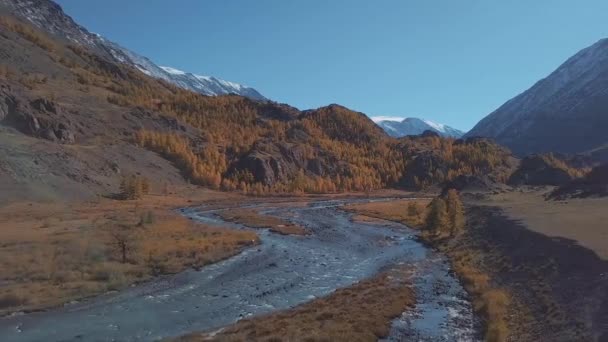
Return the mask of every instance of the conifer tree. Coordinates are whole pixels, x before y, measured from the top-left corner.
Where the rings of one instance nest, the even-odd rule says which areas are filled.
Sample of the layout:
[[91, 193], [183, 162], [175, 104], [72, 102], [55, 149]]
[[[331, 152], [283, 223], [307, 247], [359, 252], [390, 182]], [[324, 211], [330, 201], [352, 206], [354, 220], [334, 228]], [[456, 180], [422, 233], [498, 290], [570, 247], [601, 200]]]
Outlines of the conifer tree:
[[149, 194], [150, 190], [150, 184], [147, 178], [143, 177], [141, 178], [142, 194]]
[[123, 177], [121, 180], [119, 190], [120, 197], [121, 197], [124, 199], [128, 199], [129, 195], [129, 181], [127, 177]]
[[429, 214], [427, 217], [426, 226], [427, 230], [437, 235], [446, 229], [449, 225], [449, 221], [446, 202], [442, 198], [436, 197], [430, 204], [430, 209]]
[[149, 193], [149, 181], [144, 177], [133, 175], [132, 176], [124, 177], [121, 180], [119, 191], [121, 199], [129, 200], [142, 199], [143, 195]]
[[447, 209], [450, 228], [450, 232], [451, 236], [454, 236], [460, 232], [461, 232], [465, 225], [464, 208], [457, 191], [454, 189], [450, 189], [447, 194], [446, 199]]

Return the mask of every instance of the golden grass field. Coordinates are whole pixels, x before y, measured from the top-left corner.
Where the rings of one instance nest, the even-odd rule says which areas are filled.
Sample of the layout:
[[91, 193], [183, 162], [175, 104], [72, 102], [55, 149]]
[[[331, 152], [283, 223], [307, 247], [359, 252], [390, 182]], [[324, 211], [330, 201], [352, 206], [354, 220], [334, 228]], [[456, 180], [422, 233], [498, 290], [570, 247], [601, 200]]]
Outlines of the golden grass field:
[[410, 274], [407, 269], [396, 268], [372, 278], [364, 280], [349, 287], [337, 290], [326, 297], [314, 300], [290, 310], [242, 320], [217, 332], [191, 334], [177, 339], [177, 341], [205, 341], [209, 340], [230, 341], [366, 341], [372, 342], [388, 335], [392, 319], [399, 315], [415, 304], [415, 297], [410, 284]]
[[[387, 220], [398, 222], [406, 225], [412, 228], [419, 228], [423, 225], [425, 217], [426, 206], [430, 203], [430, 199], [418, 199], [414, 200], [408, 199], [399, 199], [399, 200], [353, 204], [344, 206], [345, 210], [365, 216]], [[407, 211], [408, 205], [413, 201], [416, 205], [420, 214], [417, 216], [409, 216]]]
[[544, 189], [530, 192], [510, 192], [493, 195], [487, 200], [481, 201], [480, 204], [498, 206], [513, 219], [520, 220], [530, 230], [550, 236], [567, 238], [576, 241], [581, 245], [592, 250], [601, 258], [608, 261], [608, 198], [571, 199], [564, 201], [546, 201], [543, 195], [548, 191]]
[[[259, 242], [255, 232], [247, 231], [222, 229], [194, 223], [169, 209], [211, 199], [235, 201], [230, 195], [210, 192], [202, 192], [193, 197], [181, 196], [149, 196], [139, 201], [119, 201], [104, 199], [91, 203], [16, 203], [0, 208], [0, 308], [0, 314], [21, 310], [36, 310], [50, 307], [74, 300], [123, 288], [133, 283], [145, 281], [158, 274], [175, 273], [190, 267], [199, 267], [233, 255], [245, 247]], [[126, 259], [123, 263], [123, 246]]]

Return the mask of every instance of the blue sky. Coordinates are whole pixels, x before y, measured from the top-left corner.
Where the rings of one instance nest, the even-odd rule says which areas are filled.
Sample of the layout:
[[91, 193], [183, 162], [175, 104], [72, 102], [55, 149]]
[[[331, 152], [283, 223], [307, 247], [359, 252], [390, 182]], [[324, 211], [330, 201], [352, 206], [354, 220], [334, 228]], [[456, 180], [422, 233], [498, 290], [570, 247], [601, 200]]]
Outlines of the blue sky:
[[271, 99], [305, 109], [338, 103], [373, 116], [418, 116], [468, 130], [481, 118], [552, 71], [574, 53], [608, 35], [605, 16], [608, 11], [608, 1], [534, 0], [495, 1], [491, 0], [380, 0], [292, 0], [106, 0], [102, 1], [58, 0], [66, 12], [89, 29], [152, 59], [157, 63], [204, 75], [210, 75], [252, 86]]

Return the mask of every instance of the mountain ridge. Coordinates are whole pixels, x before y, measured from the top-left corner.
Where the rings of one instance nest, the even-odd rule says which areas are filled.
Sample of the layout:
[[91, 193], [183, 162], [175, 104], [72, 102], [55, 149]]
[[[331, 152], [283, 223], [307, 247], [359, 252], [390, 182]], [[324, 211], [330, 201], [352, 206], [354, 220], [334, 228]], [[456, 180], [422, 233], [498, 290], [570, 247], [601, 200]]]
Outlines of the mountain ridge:
[[135, 68], [149, 76], [164, 80], [186, 89], [210, 96], [234, 94], [248, 97], [255, 100], [264, 101], [268, 99], [253, 88], [213, 77], [198, 78], [189, 73], [182, 75], [171, 74], [148, 58], [138, 54], [98, 34], [92, 33], [64, 12], [60, 5], [50, 0], [0, 0], [0, 7], [28, 21], [37, 27], [71, 42], [93, 50], [102, 56], [109, 59]]
[[464, 132], [446, 125], [433, 122], [429, 120], [413, 117], [409, 117], [400, 121], [392, 120], [374, 120], [386, 133], [394, 137], [400, 137], [414, 135], [419, 135], [428, 130], [438, 133], [440, 136], [447, 137], [459, 138], [463, 136]]
[[546, 77], [538, 81], [527, 90], [512, 98], [480, 121], [466, 136], [479, 136], [490, 137], [512, 149], [516, 153], [520, 155], [535, 153], [558, 152], [571, 154], [588, 152], [608, 143], [608, 137], [605, 133], [608, 129], [608, 116], [605, 111], [608, 106], [608, 39], [602, 39], [581, 50], [569, 58]]

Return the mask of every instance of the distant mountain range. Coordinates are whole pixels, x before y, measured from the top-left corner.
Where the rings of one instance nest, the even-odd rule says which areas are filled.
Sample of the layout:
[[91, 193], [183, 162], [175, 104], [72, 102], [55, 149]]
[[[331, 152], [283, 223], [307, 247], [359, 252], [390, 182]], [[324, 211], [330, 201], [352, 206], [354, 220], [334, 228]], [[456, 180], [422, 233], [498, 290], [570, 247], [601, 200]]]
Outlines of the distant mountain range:
[[404, 120], [400, 121], [393, 119], [388, 120], [381, 117], [371, 117], [388, 135], [395, 137], [400, 137], [414, 135], [419, 135], [428, 130], [435, 132], [442, 136], [459, 138], [463, 136], [464, 132], [446, 125], [433, 122], [434, 121], [416, 118], [405, 118]]
[[518, 155], [547, 152], [576, 153], [588, 152], [602, 159], [608, 160], [608, 39], [603, 39], [582, 50], [570, 58], [547, 77], [539, 81], [529, 89], [504, 104], [479, 122], [466, 136], [482, 136], [494, 138], [498, 142], [510, 148]]
[[0, 10], [4, 9], [27, 20], [38, 27], [57, 36], [90, 49], [111, 60], [131, 66], [150, 76], [164, 80], [186, 89], [210, 96], [233, 94], [241, 95], [256, 100], [267, 100], [259, 92], [250, 87], [208, 76], [201, 76], [181, 71], [168, 67], [162, 67], [157, 65], [149, 59], [125, 48], [97, 34], [92, 33], [74, 21], [71, 17], [64, 13], [60, 6], [52, 1], [38, 0], [0, 0]]

